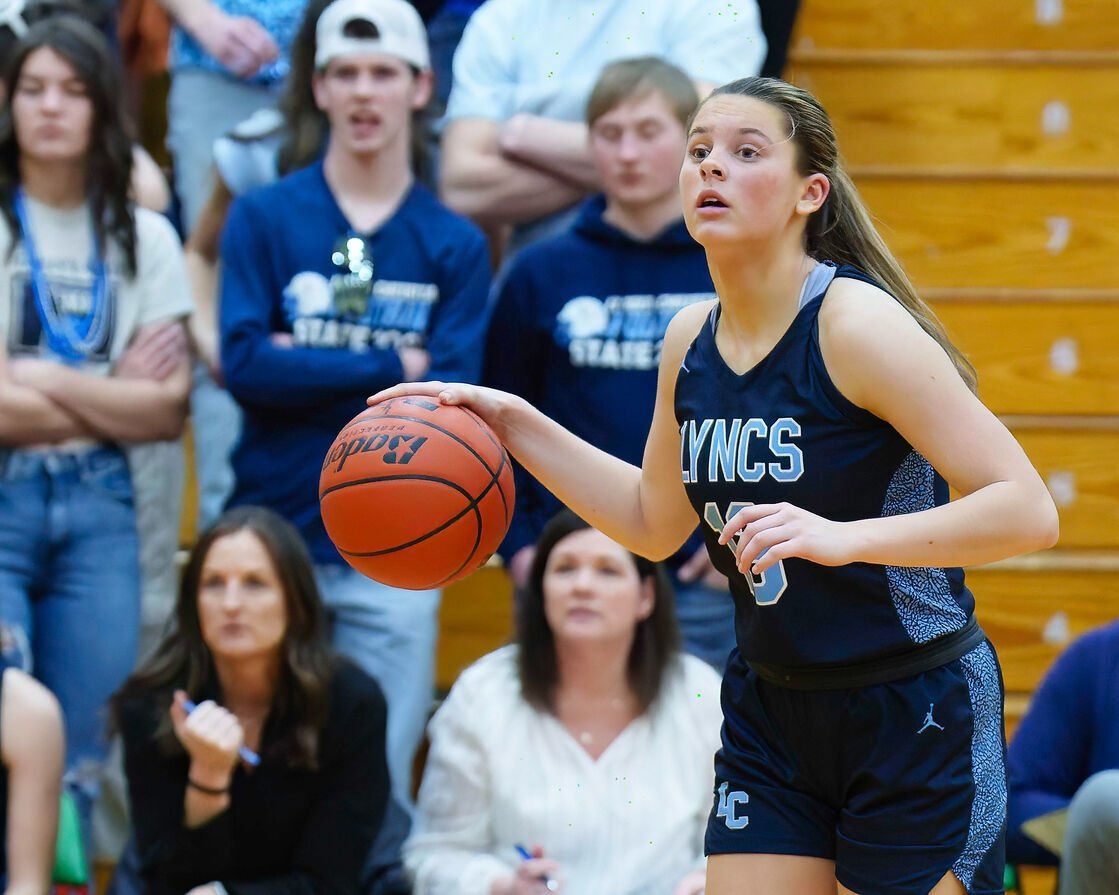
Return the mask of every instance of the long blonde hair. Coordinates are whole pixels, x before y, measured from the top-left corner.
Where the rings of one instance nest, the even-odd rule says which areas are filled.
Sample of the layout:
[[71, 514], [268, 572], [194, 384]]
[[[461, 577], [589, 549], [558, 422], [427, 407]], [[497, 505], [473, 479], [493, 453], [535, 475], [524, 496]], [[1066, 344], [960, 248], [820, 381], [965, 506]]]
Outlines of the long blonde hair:
[[912, 315], [922, 328], [946, 351], [969, 388], [976, 390], [977, 378], [974, 366], [950, 340], [942, 324], [932, 309], [918, 294], [902, 267], [878, 232], [840, 157], [833, 127], [826, 112], [816, 98], [802, 89], [779, 79], [751, 77], [731, 82], [714, 90], [708, 98], [720, 95], [746, 96], [766, 103], [785, 113], [790, 121], [790, 138], [797, 149], [799, 172], [802, 176], [823, 173], [830, 181], [830, 192], [822, 207], [809, 218], [806, 230], [806, 251], [811, 257], [854, 266], [881, 284]]

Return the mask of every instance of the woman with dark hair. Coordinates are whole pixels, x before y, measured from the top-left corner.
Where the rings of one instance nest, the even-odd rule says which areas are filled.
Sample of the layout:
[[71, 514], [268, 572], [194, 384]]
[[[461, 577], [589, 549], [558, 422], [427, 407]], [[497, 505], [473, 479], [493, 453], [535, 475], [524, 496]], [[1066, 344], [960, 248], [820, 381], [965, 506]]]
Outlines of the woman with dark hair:
[[325, 640], [323, 611], [308, 552], [293, 526], [264, 508], [244, 507], [229, 511], [200, 538], [185, 568], [173, 627], [147, 665], [136, 672], [113, 699], [114, 716], [124, 739], [126, 772], [139, 868], [151, 895], [192, 892], [197, 895], [355, 892], [390, 789], [385, 754], [385, 703], [378, 685], [355, 666], [335, 658]]
[[1006, 805], [1001, 679], [997, 659], [978, 622], [962, 568], [1053, 546], [1058, 536], [1057, 507], [1020, 445], [974, 393], [975, 373], [883, 241], [845, 170], [828, 113], [810, 93], [777, 79], [746, 78], [723, 85], [702, 101], [690, 124], [679, 182], [686, 226], [705, 251], [719, 300], [688, 305], [676, 314], [664, 335], [655, 408], [641, 468], [615, 459], [563, 429], [520, 398], [468, 385], [410, 384], [373, 395], [371, 403], [408, 392], [468, 406], [490, 423], [517, 460], [549, 490], [622, 544], [656, 559], [676, 550], [699, 519], [714, 566], [728, 578], [735, 601], [736, 642], [723, 683], [724, 727], [707, 835], [707, 895], [937, 895], [1002, 893]]
[[183, 423], [189, 377], [185, 351], [161, 353], [168, 337], [182, 339], [181, 321], [190, 311], [179, 241], [167, 220], [135, 205], [128, 196], [134, 154], [122, 117], [119, 74], [101, 34], [81, 19], [60, 15], [32, 26], [5, 63], [4, 74], [8, 103], [0, 118], [0, 615], [28, 654], [20, 658], [59, 699], [66, 721], [68, 778], [83, 816], [87, 818], [106, 747], [101, 714], [106, 700], [134, 667], [140, 618], [136, 515], [128, 456], [134, 446], [178, 437]]
[[[429, 727], [431, 747], [420, 792], [416, 827], [405, 848], [405, 862], [415, 878], [415, 895], [526, 895], [563, 889], [581, 895], [694, 895], [703, 889], [702, 839], [713, 781], [711, 759], [719, 741], [718, 675], [703, 661], [680, 653], [671, 589], [659, 566], [633, 554], [567, 510], [548, 523], [539, 540], [518, 619], [517, 642], [488, 655], [463, 672]], [[531, 844], [530, 858], [517, 853], [521, 842]]]

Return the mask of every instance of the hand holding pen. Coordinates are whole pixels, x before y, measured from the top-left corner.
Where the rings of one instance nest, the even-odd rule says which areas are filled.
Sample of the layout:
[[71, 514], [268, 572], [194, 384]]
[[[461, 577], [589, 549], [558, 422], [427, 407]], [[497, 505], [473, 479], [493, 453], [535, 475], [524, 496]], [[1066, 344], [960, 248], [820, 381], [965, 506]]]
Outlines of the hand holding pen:
[[542, 891], [553, 892], [561, 892], [561, 887], [557, 878], [558, 864], [554, 861], [544, 858], [542, 848], [536, 846], [531, 853], [524, 845], [517, 843], [514, 848], [522, 860], [515, 877], [512, 895], [525, 895]]
[[209, 771], [208, 778], [231, 777], [239, 758], [253, 766], [260, 764], [259, 756], [244, 745], [244, 734], [240, 722], [230, 711], [208, 700], [196, 706], [183, 691], [176, 691], [171, 708], [171, 717], [176, 735], [190, 756], [192, 768], [196, 765]]

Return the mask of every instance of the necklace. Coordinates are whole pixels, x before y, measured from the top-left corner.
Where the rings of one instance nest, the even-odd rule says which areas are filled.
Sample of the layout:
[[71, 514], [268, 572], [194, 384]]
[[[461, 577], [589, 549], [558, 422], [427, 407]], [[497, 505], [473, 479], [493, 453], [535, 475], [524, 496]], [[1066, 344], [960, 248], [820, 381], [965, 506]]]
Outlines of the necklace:
[[14, 209], [19, 223], [31, 279], [31, 287], [39, 317], [51, 351], [69, 363], [79, 363], [103, 345], [109, 322], [107, 307], [108, 277], [105, 263], [100, 254], [95, 237], [89, 266], [93, 279], [89, 312], [84, 315], [60, 314], [36, 248], [25, 203], [23, 189], [19, 188], [14, 195]]

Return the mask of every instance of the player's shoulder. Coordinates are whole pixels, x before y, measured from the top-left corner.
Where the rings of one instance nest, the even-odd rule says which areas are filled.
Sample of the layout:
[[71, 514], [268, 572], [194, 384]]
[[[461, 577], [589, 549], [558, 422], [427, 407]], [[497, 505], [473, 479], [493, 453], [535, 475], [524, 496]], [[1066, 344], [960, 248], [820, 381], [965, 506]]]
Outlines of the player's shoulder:
[[907, 308], [894, 296], [877, 284], [855, 277], [837, 276], [828, 289], [819, 311], [819, 334], [828, 354], [857, 357], [868, 351], [878, 352], [890, 347], [900, 348], [910, 337], [922, 335], [921, 326]]
[[699, 334], [703, 327], [711, 318], [718, 304], [717, 298], [692, 303], [684, 306], [673, 315], [666, 329], [663, 347], [664, 355], [676, 358], [675, 363], [682, 359], [688, 348]]

